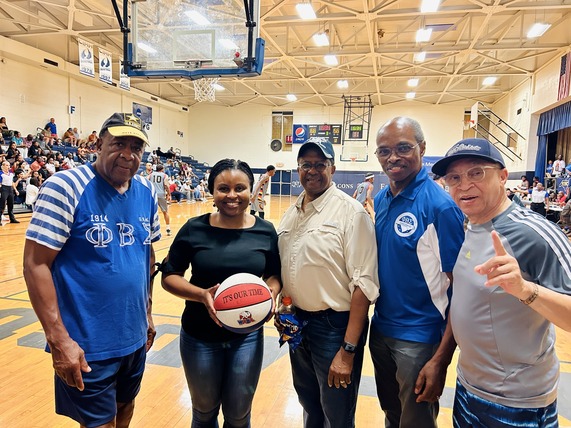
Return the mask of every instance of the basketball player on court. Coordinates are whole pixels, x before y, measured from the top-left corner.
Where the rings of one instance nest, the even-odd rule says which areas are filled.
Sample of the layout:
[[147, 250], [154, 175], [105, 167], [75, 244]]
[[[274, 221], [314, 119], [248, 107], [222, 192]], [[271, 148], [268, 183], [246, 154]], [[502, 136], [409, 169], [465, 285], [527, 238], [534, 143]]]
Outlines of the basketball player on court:
[[163, 214], [166, 225], [166, 230], [167, 236], [171, 236], [170, 221], [170, 216], [168, 211], [167, 196], [170, 195], [169, 187], [169, 183], [167, 175], [163, 171], [165, 167], [161, 164], [156, 165], [156, 171], [154, 171], [147, 177], [153, 184], [155, 188], [157, 194], [158, 200], [158, 204]]
[[254, 216], [257, 211], [260, 218], [264, 218], [265, 213], [264, 208], [266, 203], [265, 198], [271, 178], [275, 175], [276, 171], [275, 167], [272, 165], [268, 165], [265, 173], [261, 175], [253, 190], [251, 198], [251, 209], [250, 214]]
[[141, 176], [147, 178], [147, 180], [152, 173], [153, 171], [153, 166], [151, 162], [147, 162], [145, 165], [145, 169], [140, 173]]
[[367, 173], [363, 182], [358, 185], [352, 197], [363, 205], [365, 209], [374, 220], [374, 207], [373, 203], [372, 196], [374, 177], [374, 173]]
[[153, 343], [155, 332], [151, 315], [151, 268], [155, 259], [152, 243], [160, 239], [160, 228], [156, 195], [150, 183], [136, 174], [148, 139], [139, 118], [130, 113], [115, 113], [104, 123], [96, 143], [98, 156], [94, 163], [56, 173], [42, 185], [26, 235], [24, 254], [24, 276], [32, 305], [44, 329], [48, 349], [52, 356], [54, 371], [56, 413], [70, 417], [84, 427], [101, 428], [128, 427], [134, 411], [134, 401], [140, 388], [147, 352]]

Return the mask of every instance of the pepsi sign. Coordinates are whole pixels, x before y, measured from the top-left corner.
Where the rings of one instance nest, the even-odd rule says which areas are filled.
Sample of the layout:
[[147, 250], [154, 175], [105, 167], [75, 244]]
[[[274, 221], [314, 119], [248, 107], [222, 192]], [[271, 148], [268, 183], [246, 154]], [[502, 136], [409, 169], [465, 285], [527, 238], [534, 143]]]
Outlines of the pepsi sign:
[[298, 125], [294, 124], [293, 127], [293, 143], [303, 143], [307, 140], [308, 136], [309, 138], [308, 125]]

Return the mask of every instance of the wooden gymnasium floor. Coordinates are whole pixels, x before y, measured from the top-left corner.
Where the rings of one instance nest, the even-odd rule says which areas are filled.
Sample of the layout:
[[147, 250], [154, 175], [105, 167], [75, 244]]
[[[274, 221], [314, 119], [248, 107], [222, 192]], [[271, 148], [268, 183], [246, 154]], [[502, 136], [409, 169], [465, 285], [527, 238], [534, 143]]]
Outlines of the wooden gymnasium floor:
[[[31, 307], [22, 275], [22, 256], [24, 237], [30, 214], [18, 215], [22, 224], [8, 224], [0, 228], [0, 376], [0, 427], [20, 428], [73, 427], [78, 425], [66, 418], [55, 415], [53, 399], [53, 375], [50, 356], [44, 352], [44, 335]], [[153, 314], [158, 333], [153, 349], [150, 353], [141, 391], [137, 399], [132, 427], [157, 428], [185, 428], [191, 425], [191, 403], [179, 357], [178, 345], [179, 319], [183, 306], [183, 301], [165, 292], [160, 285], [160, 281], [155, 281]], [[302, 426], [301, 410], [292, 383], [287, 351], [278, 347], [276, 330], [268, 323], [264, 328], [266, 340], [263, 370], [253, 405], [252, 424], [254, 428], [286, 428]], [[383, 415], [375, 395], [373, 372], [370, 357], [366, 355], [357, 413], [357, 428], [383, 427]], [[571, 427], [571, 334], [559, 330], [557, 350], [561, 363], [561, 380], [559, 398], [561, 426]], [[193, 204], [170, 205], [173, 236], [188, 218], [212, 210], [211, 201]], [[439, 426], [444, 428], [451, 427], [451, 410], [456, 370], [452, 367], [448, 372], [446, 387], [441, 402]], [[293, 200], [288, 197], [272, 197], [269, 203], [269, 219], [277, 226], [281, 215]], [[159, 261], [165, 256], [173, 237], [165, 237], [154, 245]]]

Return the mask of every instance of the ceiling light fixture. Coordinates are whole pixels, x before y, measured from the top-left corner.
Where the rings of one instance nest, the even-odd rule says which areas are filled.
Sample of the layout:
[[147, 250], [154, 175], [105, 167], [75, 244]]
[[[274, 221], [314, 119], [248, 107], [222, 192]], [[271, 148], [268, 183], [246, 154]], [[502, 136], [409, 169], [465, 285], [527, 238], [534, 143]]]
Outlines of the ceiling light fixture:
[[418, 86], [419, 80], [418, 78], [410, 78], [407, 83], [409, 87], [414, 87]]
[[414, 54], [414, 62], [421, 62], [425, 61], [426, 56], [426, 52], [424, 51], [417, 53]]
[[493, 76], [488, 76], [483, 80], [482, 85], [487, 86], [493, 85], [497, 80], [497, 77]]
[[303, 19], [316, 19], [316, 15], [315, 12], [312, 7], [311, 3], [300, 3], [296, 4], [296, 9], [299, 16]]
[[423, 13], [437, 12], [440, 4], [440, 0], [422, 0], [421, 7], [420, 11]]
[[290, 93], [286, 95], [286, 97], [288, 101], [292, 101], [292, 102], [297, 100], [297, 98], [295, 94]]
[[185, 14], [193, 21], [197, 24], [202, 26], [211, 25], [210, 21], [208, 19], [198, 12], [194, 10], [190, 10], [192, 11], [186, 11]]
[[347, 89], [349, 86], [349, 84], [347, 80], [338, 80], [337, 83], [337, 87], [340, 89]]
[[328, 46], [329, 44], [329, 40], [328, 36], [325, 32], [321, 32], [313, 35], [313, 39], [314, 43], [318, 46]]
[[324, 61], [325, 61], [327, 65], [334, 66], [338, 65], [339, 63], [337, 57], [334, 55], [325, 55], [324, 57]]
[[137, 45], [138, 48], [148, 53], [152, 54], [157, 53], [157, 50], [153, 48], [147, 44], [142, 42], [138, 42]]
[[416, 93], [414, 92], [409, 92], [407, 93], [406, 94], [406, 99], [414, 99], [416, 95]]
[[422, 28], [416, 31], [416, 42], [420, 43], [423, 42], [427, 42], [429, 41], [431, 36], [432, 30], [431, 28]]
[[544, 23], [535, 23], [530, 29], [527, 34], [527, 38], [536, 38], [542, 36], [551, 26], [550, 24]]

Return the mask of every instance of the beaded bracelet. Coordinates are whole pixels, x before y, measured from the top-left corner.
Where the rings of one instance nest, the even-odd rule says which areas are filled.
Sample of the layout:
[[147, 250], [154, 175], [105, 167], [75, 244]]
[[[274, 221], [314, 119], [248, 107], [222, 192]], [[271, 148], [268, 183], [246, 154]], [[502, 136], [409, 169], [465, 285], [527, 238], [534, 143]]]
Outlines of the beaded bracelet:
[[537, 284], [533, 283], [534, 287], [534, 289], [532, 293], [528, 298], [524, 300], [520, 299], [521, 302], [526, 305], [530, 305], [538, 296], [539, 292], [539, 287]]

